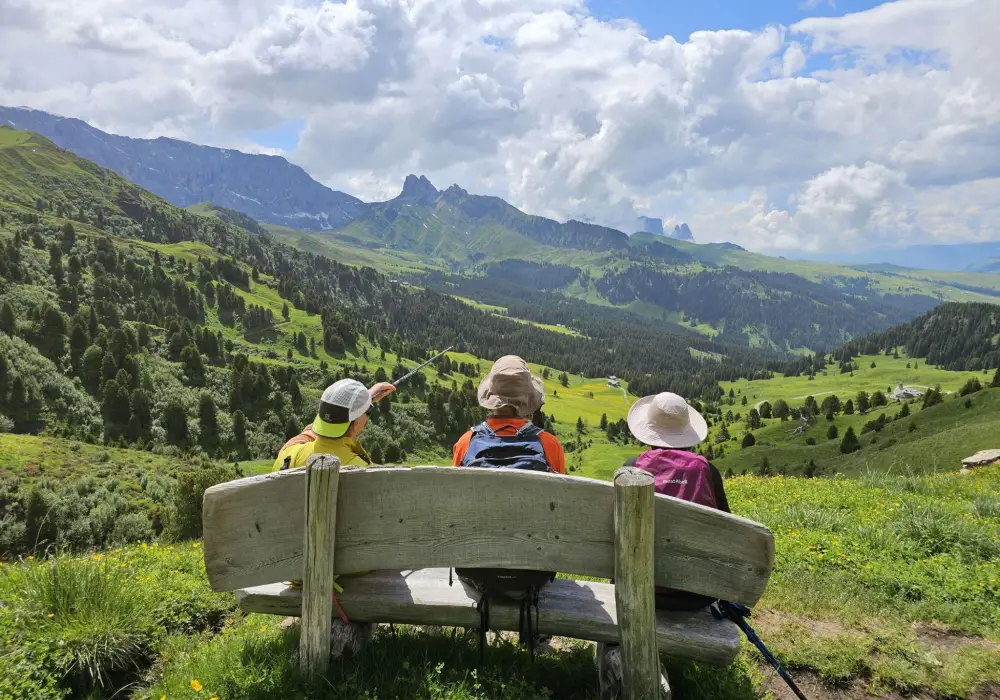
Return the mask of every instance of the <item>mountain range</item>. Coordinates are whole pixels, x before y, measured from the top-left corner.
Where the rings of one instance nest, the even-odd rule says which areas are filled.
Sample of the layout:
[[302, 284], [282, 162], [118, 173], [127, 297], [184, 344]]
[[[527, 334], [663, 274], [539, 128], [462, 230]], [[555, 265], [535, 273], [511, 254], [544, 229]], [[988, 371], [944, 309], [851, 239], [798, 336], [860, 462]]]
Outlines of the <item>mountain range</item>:
[[[820, 351], [909, 319], [944, 301], [994, 301], [1000, 297], [1000, 277], [986, 273], [945, 274], [886, 265], [850, 266], [790, 260], [751, 253], [733, 244], [700, 244], [656, 233], [627, 234], [612, 228], [571, 220], [564, 223], [525, 213], [498, 197], [471, 194], [456, 183], [441, 191], [426, 176], [408, 175], [398, 196], [383, 202], [366, 203], [323, 186], [281, 157], [245, 154], [168, 139], [141, 140], [109, 135], [80, 122], [25, 109], [0, 109], [0, 122], [34, 125], [69, 151], [90, 158], [194, 214], [211, 217], [302, 250], [354, 265], [377, 268], [414, 284], [519, 313], [520, 317], [540, 323], [576, 328], [599, 307], [640, 316], [668, 328], [724, 343], [782, 353]], [[679, 223], [673, 233], [682, 238], [690, 237], [690, 228]]]
[[0, 124], [41, 134], [61, 147], [111, 170], [182, 208], [206, 201], [244, 213], [261, 222], [299, 228], [321, 230], [340, 226], [360, 216], [365, 209], [362, 201], [348, 194], [332, 190], [313, 179], [301, 168], [278, 156], [245, 153], [235, 150], [210, 147], [170, 138], [138, 139], [106, 133], [78, 119], [61, 117], [33, 109], [0, 107]]

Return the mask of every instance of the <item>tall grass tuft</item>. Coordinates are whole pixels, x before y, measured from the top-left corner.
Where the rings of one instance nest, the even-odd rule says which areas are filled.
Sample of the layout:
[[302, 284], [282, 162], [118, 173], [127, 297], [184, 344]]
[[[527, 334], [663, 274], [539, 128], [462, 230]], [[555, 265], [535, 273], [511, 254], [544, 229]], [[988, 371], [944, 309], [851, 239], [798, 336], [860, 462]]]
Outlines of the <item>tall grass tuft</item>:
[[99, 554], [90, 559], [73, 559], [67, 556], [57, 556], [13, 571], [9, 583], [13, 593], [13, 613], [18, 627], [25, 631], [25, 644], [35, 647], [34, 651], [50, 658], [63, 676], [63, 685], [79, 690], [106, 685], [113, 674], [139, 668], [149, 655], [152, 643], [157, 635], [155, 604], [117, 563], [110, 563]]

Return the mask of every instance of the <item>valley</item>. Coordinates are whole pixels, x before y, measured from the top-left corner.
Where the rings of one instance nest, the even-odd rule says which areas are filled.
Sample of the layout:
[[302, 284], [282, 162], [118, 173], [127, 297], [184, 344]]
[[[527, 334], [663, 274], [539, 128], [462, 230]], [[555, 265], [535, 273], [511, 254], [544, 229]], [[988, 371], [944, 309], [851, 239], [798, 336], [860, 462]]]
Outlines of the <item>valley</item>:
[[[400, 377], [441, 348], [456, 347], [375, 408], [362, 439], [377, 464], [449, 464], [454, 440], [484, 417], [475, 390], [497, 356], [519, 353], [544, 382], [545, 404], [533, 419], [560, 438], [571, 475], [606, 480], [641, 449], [624, 422], [636, 397], [668, 390], [684, 395], [710, 422], [709, 438], [697, 448], [722, 471], [734, 512], [764, 523], [776, 536], [777, 566], [756, 622], [781, 659], [826, 694], [847, 687], [879, 697], [987, 698], [1000, 682], [999, 466], [957, 475], [963, 457], [1000, 444], [1000, 276], [793, 261], [753, 254], [728, 244], [700, 244], [530, 216], [502, 201], [410, 177], [393, 201], [357, 205], [356, 218], [306, 230], [290, 229], [287, 216], [258, 220], [238, 196], [205, 203], [197, 187], [176, 202], [91, 162], [34, 133], [0, 128], [0, 603], [0, 694], [30, 698], [316, 697], [316, 690], [286, 662], [298, 636], [269, 617], [239, 614], [231, 595], [209, 592], [200, 551], [202, 494], [213, 484], [271, 471], [278, 448], [314, 418], [320, 393], [332, 381], [350, 376], [368, 385]], [[542, 653], [534, 666], [514, 643], [500, 641], [476, 676], [476, 631], [452, 636], [409, 626], [377, 632], [373, 654], [337, 663], [338, 685], [323, 697], [591, 698], [596, 685], [591, 648], [579, 643]], [[678, 696], [743, 700], [779, 694], [756, 653], [747, 648], [725, 672], [675, 661], [669, 670]], [[888, 397], [900, 384], [923, 392], [901, 402]]]

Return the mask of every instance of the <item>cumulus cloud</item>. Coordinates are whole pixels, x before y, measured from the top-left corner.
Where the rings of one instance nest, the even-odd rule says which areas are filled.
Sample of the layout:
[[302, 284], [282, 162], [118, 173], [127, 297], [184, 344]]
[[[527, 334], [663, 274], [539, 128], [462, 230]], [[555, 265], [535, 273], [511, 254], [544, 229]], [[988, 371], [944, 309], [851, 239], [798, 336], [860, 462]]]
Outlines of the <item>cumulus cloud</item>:
[[297, 147], [286, 155], [329, 185], [375, 200], [390, 196], [408, 172], [424, 172], [441, 187], [456, 181], [470, 191], [501, 195], [534, 214], [591, 220], [631, 230], [638, 213], [691, 222], [698, 240], [730, 240], [755, 249], [827, 249], [859, 242], [954, 241], [1000, 236], [1000, 45], [988, 33], [1000, 23], [1000, 5], [993, 0], [897, 0], [860, 13], [810, 18], [788, 27], [695, 32], [683, 43], [669, 36], [653, 40], [633, 21], [598, 21], [582, 0], [155, 0], [138, 5], [117, 0], [0, 0], [0, 104], [23, 104], [90, 120], [101, 128], [134, 136], [166, 135], [257, 151], [248, 134], [302, 120]]

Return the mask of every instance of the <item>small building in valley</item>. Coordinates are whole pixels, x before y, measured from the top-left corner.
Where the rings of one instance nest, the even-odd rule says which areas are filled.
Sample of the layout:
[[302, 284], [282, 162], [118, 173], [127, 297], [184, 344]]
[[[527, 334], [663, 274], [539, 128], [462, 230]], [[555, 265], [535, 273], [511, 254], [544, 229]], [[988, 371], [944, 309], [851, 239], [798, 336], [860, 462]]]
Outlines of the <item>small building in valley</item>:
[[901, 384], [899, 384], [893, 392], [889, 394], [889, 399], [896, 401], [902, 401], [912, 399], [920, 398], [923, 396], [924, 392], [912, 387], [906, 387]]
[[621, 387], [620, 380], [616, 376], [612, 375], [607, 378], [607, 387], [619, 388]]

